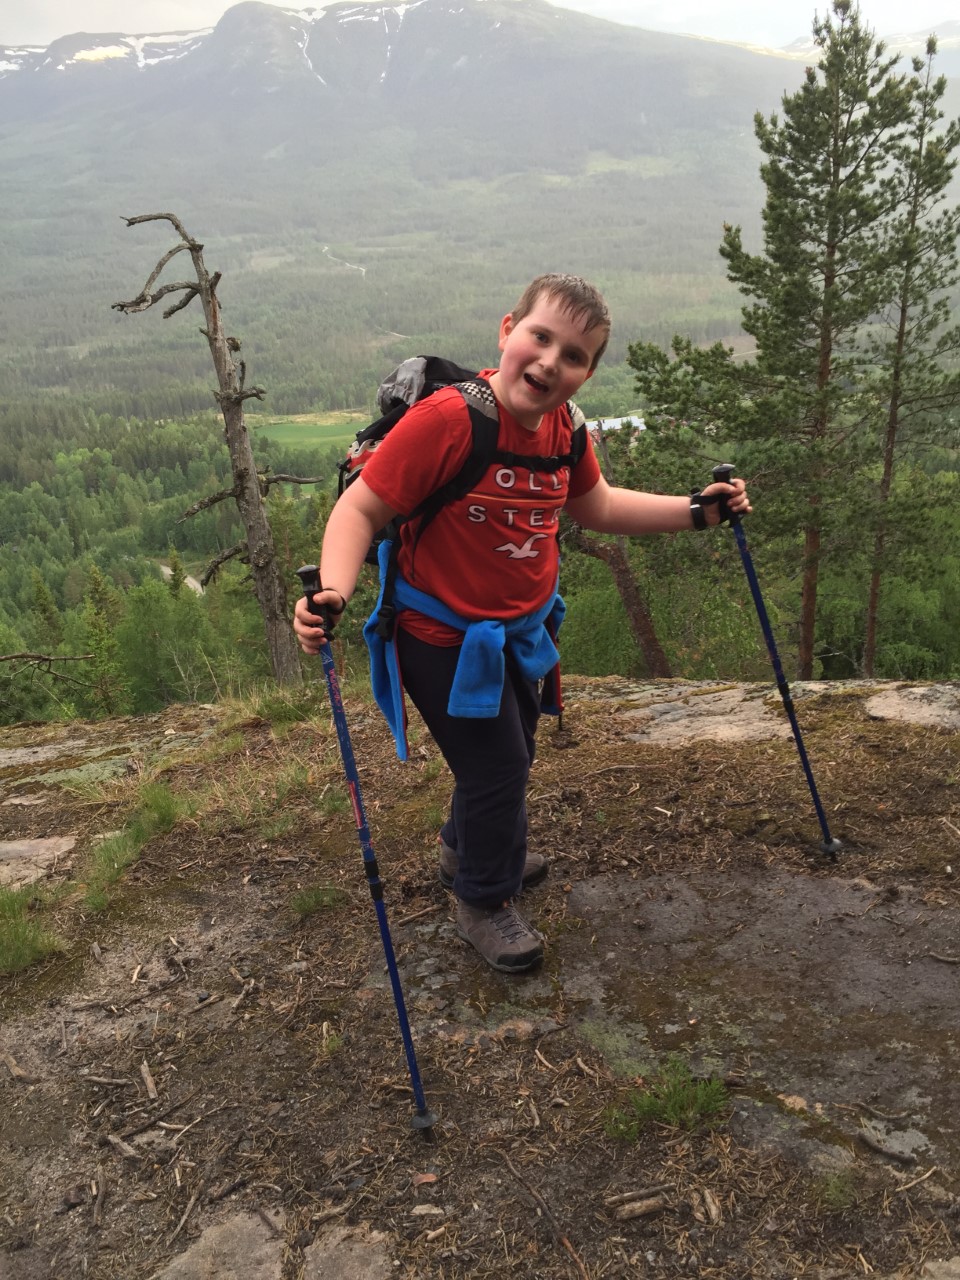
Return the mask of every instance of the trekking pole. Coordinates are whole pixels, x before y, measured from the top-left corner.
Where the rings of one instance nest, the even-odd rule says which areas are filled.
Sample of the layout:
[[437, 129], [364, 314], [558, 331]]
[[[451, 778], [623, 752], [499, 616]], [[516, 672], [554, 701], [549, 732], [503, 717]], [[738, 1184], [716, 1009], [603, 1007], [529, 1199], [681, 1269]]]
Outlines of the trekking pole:
[[395, 1003], [416, 1106], [410, 1125], [416, 1130], [429, 1131], [436, 1122], [436, 1117], [427, 1107], [415, 1053], [410, 1027], [383, 900], [383, 888], [366, 818], [355, 759], [329, 639], [332, 628], [329, 612], [313, 602], [312, 595], [322, 589], [317, 565], [305, 565], [296, 571], [301, 581], [310, 612], [322, 617], [327, 638], [321, 647], [320, 652], [343, 765], [361, 847], [367, 881], [376, 912]]
[[[732, 527], [768, 650], [780, 695], [792, 729], [794, 739], [823, 834], [823, 840], [819, 846], [820, 851], [835, 861], [842, 846], [840, 841], [832, 837], [817, 789], [798, 723], [788, 683], [785, 677], [743, 528], [741, 516], [729, 510], [725, 501], [721, 498], [721, 509]], [[735, 469], [730, 463], [713, 467], [713, 481], [728, 483]]]

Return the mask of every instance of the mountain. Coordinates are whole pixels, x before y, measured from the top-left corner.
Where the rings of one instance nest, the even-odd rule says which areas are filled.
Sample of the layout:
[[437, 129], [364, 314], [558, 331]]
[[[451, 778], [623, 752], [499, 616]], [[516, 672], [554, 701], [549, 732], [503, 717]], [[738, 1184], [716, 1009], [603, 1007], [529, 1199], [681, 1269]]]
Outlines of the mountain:
[[330, 129], [351, 135], [395, 126], [456, 132], [469, 149], [485, 130], [508, 130], [510, 147], [487, 147], [500, 169], [512, 171], [528, 163], [574, 169], [585, 151], [625, 144], [632, 152], [654, 151], [684, 125], [741, 126], [758, 93], [775, 98], [782, 88], [783, 68], [734, 47], [709, 47], [696, 40], [624, 27], [534, 0], [416, 0], [411, 4], [336, 3], [319, 10], [295, 11], [248, 0], [229, 9], [214, 29], [204, 32], [132, 37], [118, 34], [65, 36], [45, 49], [0, 49], [0, 105], [4, 119], [37, 125], [45, 120], [102, 134], [104, 116], [123, 115], [128, 130], [161, 112], [165, 117], [190, 112], [196, 138], [229, 122], [292, 140], [297, 134], [297, 107], [317, 126], [307, 145], [322, 156], [331, 144]]
[[607, 292], [617, 321], [609, 358], [621, 360], [629, 340], [667, 337], [679, 326], [708, 339], [735, 331], [740, 298], [725, 280], [717, 249], [724, 220], [756, 236], [762, 199], [752, 115], [773, 110], [803, 75], [803, 62], [723, 44], [622, 26], [535, 0], [423, 0], [394, 4], [343, 2], [300, 11], [244, 0], [209, 30], [142, 35], [73, 33], [41, 48], [0, 48], [0, 211], [5, 233], [0, 240], [0, 398], [71, 391], [103, 404], [142, 407], [143, 387], [165, 388], [162, 413], [209, 400], [210, 375], [192, 325], [112, 314], [110, 303], [135, 295], [170, 238], [159, 227], [125, 230], [120, 216], [170, 209], [208, 246], [208, 260], [225, 273], [221, 293], [257, 378], [271, 389], [271, 406], [294, 409], [364, 404], [391, 359], [433, 346], [467, 362], [489, 361], [495, 323], [529, 277], [543, 270], [575, 270], [596, 280]]
[[[934, 25], [930, 31], [913, 31], [889, 33], [881, 36], [890, 53], [898, 53], [907, 58], [924, 57], [928, 38], [932, 33], [937, 39], [938, 49], [936, 66], [939, 74], [954, 77], [960, 76], [960, 20], [947, 20]], [[804, 38], [793, 42], [785, 48], [784, 52], [792, 56], [808, 59], [817, 52], [811, 38]]]

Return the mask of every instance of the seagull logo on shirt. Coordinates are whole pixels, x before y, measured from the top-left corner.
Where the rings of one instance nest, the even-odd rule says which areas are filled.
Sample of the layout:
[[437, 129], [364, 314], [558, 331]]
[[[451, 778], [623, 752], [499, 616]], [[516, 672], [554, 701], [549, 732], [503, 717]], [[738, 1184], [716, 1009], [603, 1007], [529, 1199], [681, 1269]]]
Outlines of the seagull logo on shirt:
[[512, 559], [518, 559], [535, 558], [540, 554], [538, 550], [534, 549], [534, 543], [538, 540], [549, 536], [543, 533], [534, 533], [529, 536], [521, 546], [508, 542], [496, 548], [496, 552], [504, 552]]

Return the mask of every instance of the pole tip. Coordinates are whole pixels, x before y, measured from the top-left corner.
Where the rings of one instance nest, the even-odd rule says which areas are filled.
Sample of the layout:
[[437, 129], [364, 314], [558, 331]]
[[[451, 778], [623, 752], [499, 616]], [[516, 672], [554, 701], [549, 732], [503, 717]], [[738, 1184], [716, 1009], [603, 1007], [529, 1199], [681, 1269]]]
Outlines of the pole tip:
[[437, 1124], [437, 1116], [429, 1110], [425, 1110], [416, 1112], [411, 1119], [411, 1127], [415, 1130], [424, 1132], [425, 1136], [429, 1136], [429, 1131]]
[[819, 847], [820, 852], [829, 857], [832, 861], [836, 861], [839, 852], [843, 846], [839, 839], [834, 838], [822, 841]]

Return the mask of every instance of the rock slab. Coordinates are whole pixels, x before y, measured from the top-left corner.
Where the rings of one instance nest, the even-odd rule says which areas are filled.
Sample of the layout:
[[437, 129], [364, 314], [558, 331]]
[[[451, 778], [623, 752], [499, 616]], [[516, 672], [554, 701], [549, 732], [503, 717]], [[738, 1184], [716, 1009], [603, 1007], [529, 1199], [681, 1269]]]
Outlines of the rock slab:
[[10, 888], [17, 888], [40, 879], [61, 858], [72, 852], [76, 843], [76, 836], [27, 839], [12, 841], [0, 841], [0, 885]]

